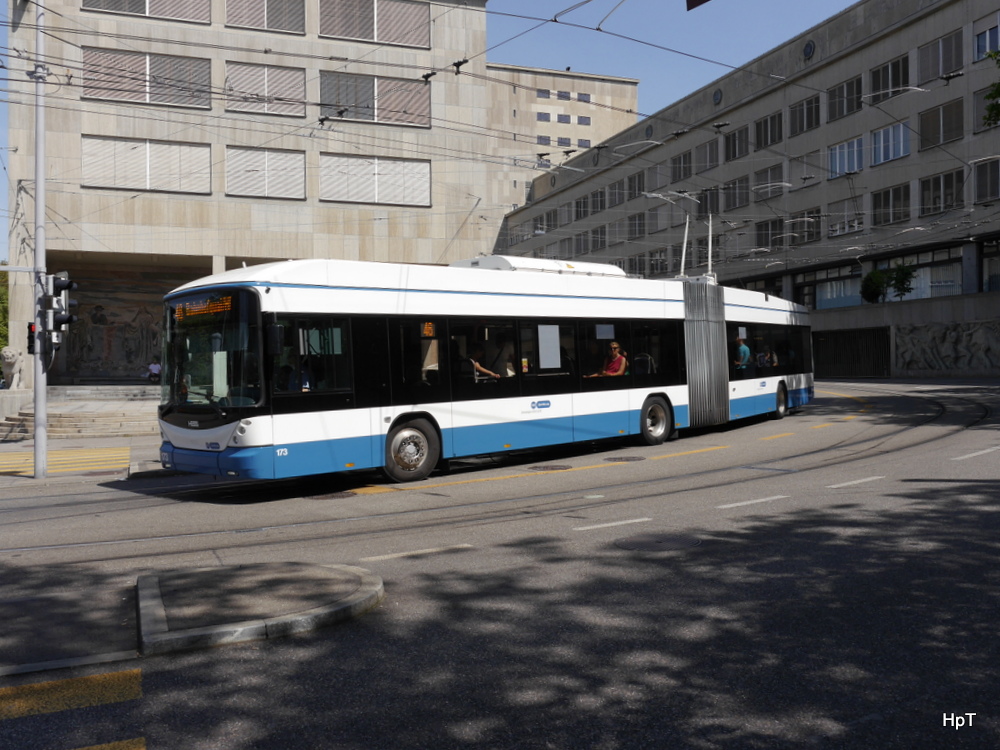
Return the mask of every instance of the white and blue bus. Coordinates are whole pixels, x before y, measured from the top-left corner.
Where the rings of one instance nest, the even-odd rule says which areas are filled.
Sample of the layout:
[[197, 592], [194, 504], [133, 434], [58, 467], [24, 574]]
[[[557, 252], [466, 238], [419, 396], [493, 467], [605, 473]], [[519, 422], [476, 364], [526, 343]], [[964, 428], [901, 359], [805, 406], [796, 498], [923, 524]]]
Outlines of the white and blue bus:
[[[447, 267], [330, 260], [285, 261], [237, 269], [191, 282], [166, 295], [160, 427], [164, 438], [160, 457], [164, 468], [229, 477], [270, 479], [380, 467], [395, 482], [422, 479], [447, 459], [633, 435], [655, 446], [679, 429], [720, 424], [761, 413], [781, 417], [814, 396], [808, 312], [804, 307], [761, 293], [717, 286], [710, 277], [648, 281], [628, 277], [616, 266], [488, 255]], [[626, 359], [608, 364], [612, 342]]]

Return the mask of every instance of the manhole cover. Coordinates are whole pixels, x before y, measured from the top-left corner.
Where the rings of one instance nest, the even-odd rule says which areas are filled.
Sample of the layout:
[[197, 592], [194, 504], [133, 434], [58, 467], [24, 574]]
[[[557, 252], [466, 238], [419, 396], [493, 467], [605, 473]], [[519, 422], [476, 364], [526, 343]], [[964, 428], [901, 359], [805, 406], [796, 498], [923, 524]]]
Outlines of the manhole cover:
[[571, 466], [567, 465], [540, 465], [528, 467], [528, 470], [537, 471], [559, 471], [568, 470], [572, 468]]
[[702, 542], [695, 537], [670, 534], [658, 534], [650, 533], [617, 540], [615, 544], [618, 548], [637, 551], [663, 551], [683, 549], [699, 546]]
[[603, 459], [607, 462], [634, 462], [646, 460], [644, 457], [636, 456], [620, 456], [618, 457], [613, 457]]

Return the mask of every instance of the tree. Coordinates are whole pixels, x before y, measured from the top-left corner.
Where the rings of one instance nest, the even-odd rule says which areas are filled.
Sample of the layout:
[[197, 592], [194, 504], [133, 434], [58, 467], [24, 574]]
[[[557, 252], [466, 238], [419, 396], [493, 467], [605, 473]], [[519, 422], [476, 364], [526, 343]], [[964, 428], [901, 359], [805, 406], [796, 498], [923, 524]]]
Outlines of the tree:
[[[985, 98], [987, 101], [985, 114], [983, 120], [983, 124], [988, 127], [994, 126], [1000, 124], [1000, 78], [988, 89]], [[994, 60], [994, 61], [1000, 69], [1000, 51], [989, 52], [987, 56]]]
[[862, 279], [860, 293], [863, 300], [869, 303], [873, 303], [885, 302], [890, 284], [889, 275], [887, 271], [880, 269], [876, 269], [871, 271]]
[[897, 300], [901, 301], [903, 297], [913, 291], [913, 286], [912, 281], [916, 273], [915, 267], [899, 263], [890, 270], [888, 274], [888, 284]]

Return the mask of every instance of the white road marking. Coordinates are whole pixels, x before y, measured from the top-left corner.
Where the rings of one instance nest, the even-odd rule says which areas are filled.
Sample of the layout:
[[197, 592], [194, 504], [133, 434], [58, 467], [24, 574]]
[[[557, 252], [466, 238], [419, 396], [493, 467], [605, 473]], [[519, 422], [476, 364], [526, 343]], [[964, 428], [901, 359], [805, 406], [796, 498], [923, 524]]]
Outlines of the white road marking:
[[651, 518], [639, 518], [637, 519], [625, 520], [621, 521], [601, 524], [574, 528], [573, 531], [584, 531], [612, 527], [651, 521]]
[[885, 478], [884, 476], [873, 476], [869, 477], [833, 485], [828, 485], [826, 488], [834, 489], [839, 488], [861, 484]]
[[440, 553], [473, 548], [472, 544], [462, 544], [453, 546], [426, 549], [361, 558], [359, 562], [373, 562], [399, 558], [429, 555]]
[[1000, 450], [1000, 446], [995, 447], [983, 450], [969, 454], [957, 457], [954, 457], [950, 460], [963, 460], [987, 454], [995, 451]]
[[716, 506], [717, 509], [725, 509], [738, 507], [768, 502], [775, 500], [784, 499], [788, 498], [790, 496], [774, 496], [771, 497], [747, 501]]

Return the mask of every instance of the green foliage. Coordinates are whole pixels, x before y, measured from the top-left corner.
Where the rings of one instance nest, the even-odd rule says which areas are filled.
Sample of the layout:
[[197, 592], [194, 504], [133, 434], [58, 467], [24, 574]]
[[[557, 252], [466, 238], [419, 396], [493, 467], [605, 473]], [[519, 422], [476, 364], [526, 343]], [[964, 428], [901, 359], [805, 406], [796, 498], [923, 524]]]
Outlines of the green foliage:
[[865, 302], [874, 303], [884, 302], [887, 296], [890, 283], [889, 274], [886, 270], [875, 269], [868, 273], [862, 280], [860, 292], [862, 298]]
[[900, 263], [893, 267], [888, 273], [889, 279], [889, 286], [892, 290], [894, 296], [901, 301], [903, 297], [913, 291], [912, 281], [916, 273], [916, 268]]
[[[1000, 79], [998, 79], [988, 90], [985, 96], [987, 102], [985, 116], [984, 114], [983, 124], [988, 127], [994, 126], [1000, 124]], [[994, 51], [987, 54], [997, 65], [1000, 69], [1000, 52]]]

